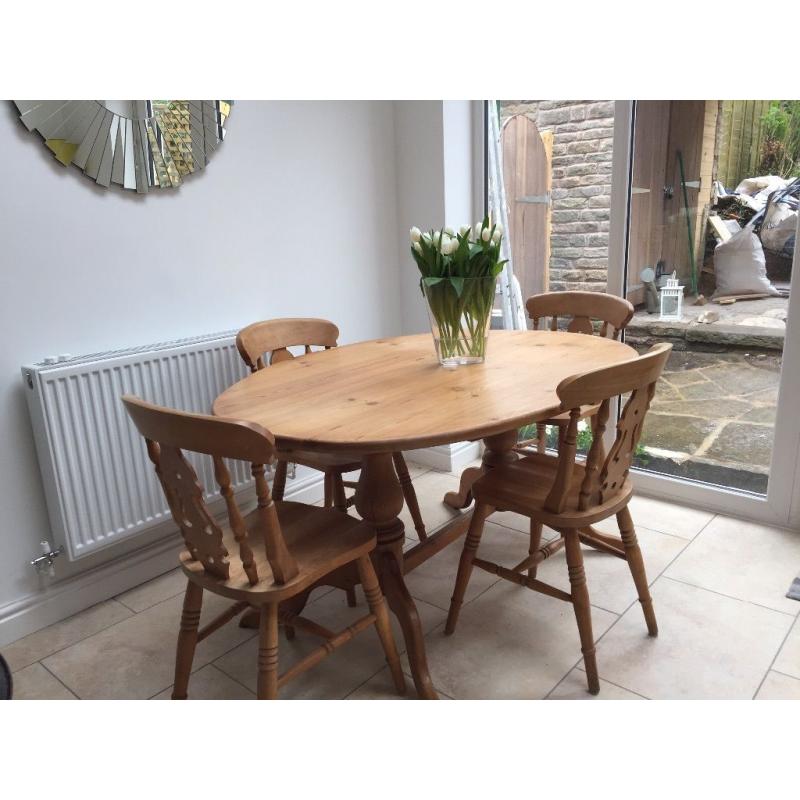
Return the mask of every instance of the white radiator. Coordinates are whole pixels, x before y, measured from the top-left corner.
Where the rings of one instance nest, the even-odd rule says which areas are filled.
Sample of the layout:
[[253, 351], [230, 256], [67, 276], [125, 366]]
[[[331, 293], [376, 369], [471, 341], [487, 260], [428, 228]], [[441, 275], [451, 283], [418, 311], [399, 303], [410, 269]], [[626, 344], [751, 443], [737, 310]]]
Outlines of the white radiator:
[[[119, 398], [129, 392], [155, 403], [188, 411], [210, 413], [215, 396], [248, 373], [235, 348], [235, 333], [229, 332], [27, 366], [22, 368], [54, 540], [65, 545], [69, 558], [75, 560], [127, 539], [168, 520], [169, 511], [143, 441], [129, 419]], [[211, 496], [217, 497], [211, 458], [193, 458], [201, 482]], [[249, 464], [230, 463], [233, 489], [245, 488], [250, 482]]]

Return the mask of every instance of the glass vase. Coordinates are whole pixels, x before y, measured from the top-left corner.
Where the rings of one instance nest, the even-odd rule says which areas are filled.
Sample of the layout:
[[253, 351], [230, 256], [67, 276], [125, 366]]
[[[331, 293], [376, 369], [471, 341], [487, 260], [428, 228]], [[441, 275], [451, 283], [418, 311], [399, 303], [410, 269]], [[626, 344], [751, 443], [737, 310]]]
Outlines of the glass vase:
[[452, 368], [459, 366], [482, 363], [485, 357], [492, 309], [495, 297], [496, 277], [427, 279], [422, 280], [422, 288], [426, 300], [436, 353], [442, 366]]

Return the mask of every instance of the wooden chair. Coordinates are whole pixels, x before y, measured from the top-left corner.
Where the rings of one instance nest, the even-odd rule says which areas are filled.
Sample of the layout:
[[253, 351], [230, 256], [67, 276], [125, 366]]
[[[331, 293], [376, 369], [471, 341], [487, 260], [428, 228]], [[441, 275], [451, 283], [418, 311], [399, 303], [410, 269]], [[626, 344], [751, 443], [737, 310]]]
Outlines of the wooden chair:
[[[670, 344], [659, 344], [636, 360], [564, 379], [557, 388], [562, 410], [570, 417], [558, 456], [537, 453], [492, 469], [471, 486], [476, 503], [461, 559], [444, 633], [453, 634], [473, 566], [573, 605], [578, 627], [590, 694], [596, 694], [599, 690], [589, 595], [583, 566], [582, 543], [627, 561], [642, 605], [649, 635], [657, 636], [657, 627], [643, 561], [628, 506], [632, 493], [629, 471], [648, 408], [671, 348]], [[511, 569], [476, 557], [486, 518], [496, 510], [508, 510], [531, 518], [531, 541], [528, 556]], [[564, 546], [571, 589], [569, 593], [536, 579], [536, 566]], [[597, 435], [584, 463], [576, 463], [576, 437], [583, 406], [597, 403]], [[610, 399], [631, 392], [618, 422], [615, 441], [607, 457], [600, 441], [608, 420]], [[622, 538], [601, 534], [592, 525], [615, 514]], [[543, 524], [559, 532], [561, 537], [540, 547]]]
[[[273, 435], [256, 424], [182, 412], [151, 405], [133, 396], [121, 398], [132, 420], [144, 438], [173, 517], [183, 536], [186, 548], [180, 555], [182, 569], [188, 579], [178, 640], [173, 699], [185, 699], [196, 644], [252, 605], [260, 610], [257, 698], [274, 700], [280, 687], [318, 662], [367, 627], [375, 626], [399, 694], [404, 692], [405, 683], [384, 600], [370, 557], [377, 541], [370, 526], [338, 511], [289, 502], [273, 502], [265, 475], [265, 464], [271, 463], [275, 452]], [[297, 597], [303, 603], [316, 582], [338, 568], [355, 565], [371, 612], [337, 633], [293, 613], [292, 604]], [[278, 675], [278, 624], [291, 625], [321, 637], [324, 643], [283, 673]], [[183, 450], [213, 457], [214, 475], [227, 508], [229, 527], [221, 528], [206, 506], [203, 489]], [[225, 458], [251, 462], [256, 487], [257, 507], [244, 516], [236, 503]], [[202, 629], [198, 630], [204, 590], [232, 599], [233, 605]]]
[[[287, 318], [264, 321], [252, 324], [241, 330], [237, 337], [237, 347], [242, 358], [253, 373], [269, 365], [294, 358], [289, 348], [293, 346], [303, 346], [306, 354], [312, 353], [312, 346], [328, 348], [336, 347], [339, 332], [337, 326], [331, 322], [320, 319]], [[325, 477], [325, 507], [334, 507], [344, 512], [354, 501], [353, 497], [346, 498], [345, 487], [355, 488], [356, 483], [343, 480], [342, 474], [361, 468], [360, 460], [349, 460], [345, 457], [314, 452], [295, 451], [279, 451], [272, 496], [281, 501], [285, 488], [287, 466], [289, 462], [300, 464], [323, 472]], [[427, 534], [416, 495], [405, 460], [401, 452], [395, 452], [393, 461], [402, 489], [404, 498], [420, 540], [426, 540]], [[348, 594], [348, 600], [354, 606], [354, 598]]]
[[[542, 319], [550, 317], [550, 330], [558, 331], [559, 318], [569, 317], [568, 332], [592, 335], [595, 331], [594, 319], [599, 322], [598, 331], [599, 335], [617, 340], [621, 332], [631, 320], [634, 312], [634, 306], [625, 299], [604, 293], [580, 291], [546, 292], [530, 297], [526, 303], [528, 314], [532, 320], [534, 330], [539, 330]], [[537, 438], [519, 442], [516, 449], [526, 453], [534, 444], [539, 453], [546, 452], [546, 426], [558, 426], [560, 442], [569, 421], [569, 414], [565, 414], [537, 423]], [[586, 407], [581, 417], [594, 417], [597, 407]]]

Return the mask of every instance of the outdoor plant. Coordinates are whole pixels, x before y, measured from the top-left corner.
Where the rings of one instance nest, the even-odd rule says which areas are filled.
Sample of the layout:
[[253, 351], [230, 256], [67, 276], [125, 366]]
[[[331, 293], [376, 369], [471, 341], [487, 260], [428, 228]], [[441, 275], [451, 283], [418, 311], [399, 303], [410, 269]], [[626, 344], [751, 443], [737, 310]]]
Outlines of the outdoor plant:
[[800, 101], [794, 100], [771, 101], [768, 111], [762, 118], [763, 138], [761, 148], [761, 160], [760, 170], [761, 174], [773, 174], [785, 177], [797, 177], [800, 173]]
[[482, 361], [485, 355], [488, 324], [494, 300], [496, 280], [505, 263], [500, 256], [503, 229], [500, 223], [492, 224], [488, 216], [474, 226], [464, 225], [456, 233], [450, 226], [424, 233], [417, 227], [410, 229], [411, 252], [421, 274], [420, 288], [428, 304], [434, 338], [441, 363], [451, 365]]
[[[592, 431], [586, 420], [580, 420], [576, 441], [576, 449], [578, 454], [587, 455], [591, 447], [593, 439]], [[546, 447], [550, 450], [558, 450], [558, 427], [554, 425], [547, 425], [546, 430]], [[534, 423], [520, 428], [518, 435], [518, 441], [524, 441], [536, 438], [538, 434], [537, 425]], [[645, 447], [639, 442], [636, 447], [634, 454], [636, 465], [646, 466], [649, 461], [649, 455]]]

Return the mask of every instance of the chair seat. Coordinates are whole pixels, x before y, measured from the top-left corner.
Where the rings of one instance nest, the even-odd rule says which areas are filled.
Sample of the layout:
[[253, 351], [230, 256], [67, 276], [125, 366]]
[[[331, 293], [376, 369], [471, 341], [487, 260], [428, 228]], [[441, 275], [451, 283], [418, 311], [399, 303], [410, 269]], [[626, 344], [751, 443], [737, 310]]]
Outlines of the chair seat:
[[532, 453], [515, 462], [493, 468], [473, 484], [472, 491], [476, 501], [490, 505], [499, 510], [516, 512], [556, 529], [585, 527], [610, 516], [626, 505], [632, 493], [632, 484], [628, 478], [610, 502], [595, 504], [587, 511], [578, 510], [580, 488], [585, 474], [585, 465], [576, 461], [564, 511], [556, 513], [544, 509], [544, 504], [554, 480], [558, 466], [558, 457], [537, 453]]
[[275, 505], [286, 544], [296, 561], [299, 569], [297, 576], [282, 585], [274, 583], [273, 575], [265, 550], [264, 539], [259, 528], [257, 508], [245, 515], [244, 520], [248, 530], [248, 542], [253, 551], [259, 582], [251, 586], [238, 557], [239, 547], [229, 527], [223, 527], [223, 542], [230, 556], [230, 573], [227, 581], [205, 572], [200, 562], [193, 560], [187, 549], [182, 552], [180, 558], [183, 570], [189, 579], [219, 594], [238, 600], [247, 600], [254, 603], [277, 602], [294, 596], [330, 572], [370, 552], [375, 547], [375, 533], [369, 525], [339, 511], [294, 502], [276, 501]]
[[320, 452], [296, 450], [278, 451], [277, 456], [279, 460], [294, 463], [321, 471], [334, 470], [340, 472], [350, 472], [361, 468], [361, 461], [350, 456]]

